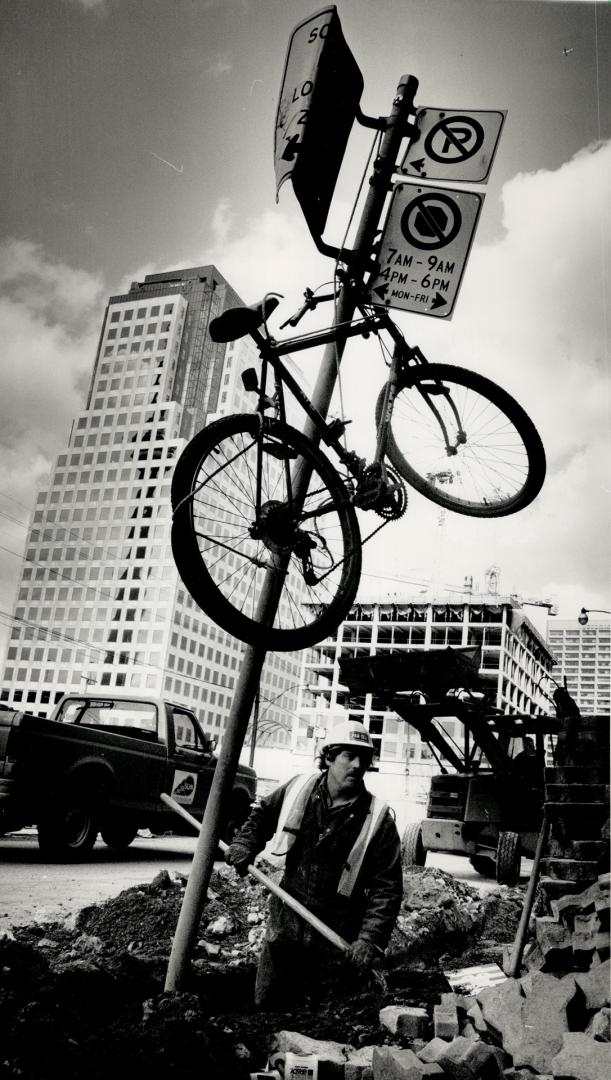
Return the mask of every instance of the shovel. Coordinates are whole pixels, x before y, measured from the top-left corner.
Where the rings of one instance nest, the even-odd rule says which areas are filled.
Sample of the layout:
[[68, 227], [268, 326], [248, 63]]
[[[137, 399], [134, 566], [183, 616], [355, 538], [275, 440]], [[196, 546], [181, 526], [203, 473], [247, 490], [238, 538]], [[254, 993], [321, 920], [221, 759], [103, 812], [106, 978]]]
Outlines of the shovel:
[[[302, 904], [264, 874], [253, 864], [249, 864], [247, 869], [250, 876], [259, 882], [307, 922], [331, 943], [344, 953], [348, 951], [349, 943], [334, 931]], [[163, 793], [159, 796], [163, 802], [187, 821], [196, 831], [200, 831], [202, 825], [194, 817], [167, 794]], [[372, 976], [382, 992], [387, 993], [387, 985], [382, 973], [375, 971], [371, 971]], [[219, 839], [218, 844], [221, 851], [225, 853], [230, 845]]]

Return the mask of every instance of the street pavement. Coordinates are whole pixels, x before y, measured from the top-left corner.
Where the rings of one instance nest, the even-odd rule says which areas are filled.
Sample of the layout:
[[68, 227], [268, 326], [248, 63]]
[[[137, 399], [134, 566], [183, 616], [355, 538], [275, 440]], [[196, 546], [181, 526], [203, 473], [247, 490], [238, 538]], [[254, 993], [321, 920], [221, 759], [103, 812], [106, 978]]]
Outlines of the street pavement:
[[[15, 925], [64, 919], [86, 906], [114, 897], [127, 888], [148, 883], [162, 870], [188, 875], [196, 843], [193, 837], [168, 836], [152, 838], [139, 835], [130, 847], [122, 852], [112, 852], [99, 839], [88, 861], [76, 864], [43, 862], [39, 853], [35, 829], [27, 829], [0, 838], [0, 930]], [[459, 880], [485, 893], [497, 887], [493, 880], [479, 877], [464, 857], [444, 854], [429, 854], [427, 864], [444, 870]], [[525, 858], [522, 864], [522, 884], [527, 880], [531, 865]]]

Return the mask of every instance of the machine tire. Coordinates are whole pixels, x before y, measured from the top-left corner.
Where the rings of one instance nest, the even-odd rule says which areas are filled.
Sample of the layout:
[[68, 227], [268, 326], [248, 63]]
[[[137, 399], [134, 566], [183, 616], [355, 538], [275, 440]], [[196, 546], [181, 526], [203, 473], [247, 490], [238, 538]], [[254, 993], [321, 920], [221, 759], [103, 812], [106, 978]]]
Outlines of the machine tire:
[[77, 801], [51, 807], [45, 817], [37, 823], [38, 841], [39, 848], [42, 854], [51, 858], [63, 859], [67, 861], [75, 861], [90, 853], [94, 846], [98, 832], [98, 823], [92, 809]]
[[100, 831], [103, 842], [109, 847], [115, 849], [126, 849], [136, 837], [138, 831], [137, 827], [126, 821], [115, 820], [105, 822]]
[[470, 863], [473, 868], [480, 876], [495, 879], [495, 860], [493, 856], [478, 855], [474, 855], [469, 858]]
[[521, 863], [521, 846], [519, 833], [509, 831], [499, 833], [497, 849], [496, 866], [496, 880], [498, 884], [515, 886], [519, 883]]
[[421, 822], [409, 822], [403, 833], [401, 841], [401, 855], [403, 869], [413, 865], [424, 866], [426, 861], [426, 852], [422, 840], [422, 831]]

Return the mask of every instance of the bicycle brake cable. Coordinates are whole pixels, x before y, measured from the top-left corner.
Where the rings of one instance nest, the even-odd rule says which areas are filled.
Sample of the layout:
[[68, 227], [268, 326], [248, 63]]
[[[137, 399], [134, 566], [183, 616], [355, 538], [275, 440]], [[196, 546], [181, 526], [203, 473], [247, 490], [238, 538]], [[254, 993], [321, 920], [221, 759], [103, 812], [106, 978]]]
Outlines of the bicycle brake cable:
[[283, 299], [285, 295], [272, 291], [270, 291], [265, 294], [261, 305], [263, 314], [263, 323], [262, 323], [265, 335], [267, 340], [270, 341], [271, 337], [267, 323], [267, 318], [266, 311], [268, 298], [276, 298]]

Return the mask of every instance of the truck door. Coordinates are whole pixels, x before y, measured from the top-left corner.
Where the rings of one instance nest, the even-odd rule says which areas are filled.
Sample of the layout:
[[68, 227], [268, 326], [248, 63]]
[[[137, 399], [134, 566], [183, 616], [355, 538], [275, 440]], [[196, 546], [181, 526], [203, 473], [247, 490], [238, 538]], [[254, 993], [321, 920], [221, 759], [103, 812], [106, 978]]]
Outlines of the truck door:
[[202, 818], [212, 779], [215, 761], [210, 745], [190, 712], [175, 705], [169, 705], [167, 709], [168, 713], [168, 726], [172, 728], [168, 733], [169, 769], [168, 788], [172, 798], [196, 816]]

